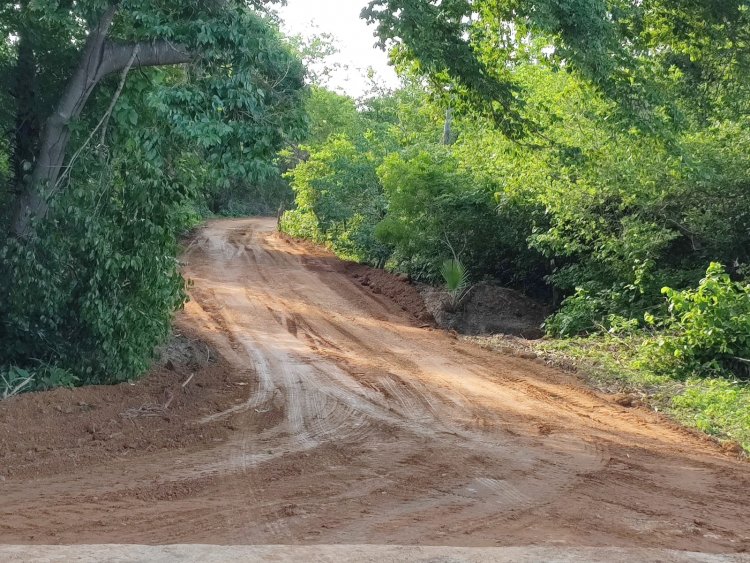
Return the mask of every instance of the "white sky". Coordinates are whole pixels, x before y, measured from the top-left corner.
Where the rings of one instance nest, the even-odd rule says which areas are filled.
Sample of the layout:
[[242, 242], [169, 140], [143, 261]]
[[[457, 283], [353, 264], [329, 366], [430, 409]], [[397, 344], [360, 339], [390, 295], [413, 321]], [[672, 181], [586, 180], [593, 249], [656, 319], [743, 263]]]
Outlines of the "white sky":
[[367, 89], [366, 69], [372, 66], [379, 82], [391, 87], [397, 86], [399, 81], [392, 67], [388, 65], [387, 54], [375, 46], [374, 28], [367, 25], [358, 15], [367, 4], [368, 0], [287, 0], [287, 6], [277, 8], [284, 22], [283, 28], [288, 34], [308, 36], [324, 33], [329, 33], [335, 37], [340, 53], [330, 59], [349, 67], [348, 71], [342, 71], [335, 74], [328, 86], [334, 89], [340, 90], [354, 97], [362, 95]]

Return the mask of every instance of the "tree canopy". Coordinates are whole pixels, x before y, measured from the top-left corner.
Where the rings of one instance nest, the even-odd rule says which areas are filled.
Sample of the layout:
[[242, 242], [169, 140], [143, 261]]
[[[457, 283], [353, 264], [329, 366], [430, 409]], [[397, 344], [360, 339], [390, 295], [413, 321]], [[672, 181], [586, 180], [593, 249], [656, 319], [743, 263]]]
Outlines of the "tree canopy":
[[[16, 135], [13, 144], [15, 188], [18, 193], [12, 225], [17, 235], [27, 232], [29, 220], [45, 216], [49, 198], [43, 191], [57, 189], [67, 152], [71, 125], [82, 114], [90, 96], [102, 81], [113, 74], [146, 67], [185, 64], [190, 79], [162, 91], [161, 111], [186, 141], [201, 144], [224, 183], [239, 175], [267, 173], [266, 160], [285, 139], [286, 132], [301, 125], [300, 101], [303, 67], [284, 45], [268, 19], [242, 2], [71, 2], [18, 2], [1, 13], [14, 64], [9, 77], [15, 85]], [[30, 179], [23, 169], [33, 163]]]
[[434, 93], [445, 98], [446, 94], [492, 118], [506, 134], [515, 137], [529, 131], [533, 118], [524, 111], [526, 96], [513, 71], [525, 62], [546, 61], [552, 68], [573, 71], [619, 105], [625, 117], [653, 130], [686, 118], [684, 112], [705, 122], [719, 116], [742, 114], [747, 96], [747, 73], [750, 60], [750, 7], [744, 0], [725, 0], [709, 3], [680, 0], [500, 0], [373, 0], [363, 12], [368, 21], [376, 23], [381, 45], [390, 47], [396, 64], [430, 80]]

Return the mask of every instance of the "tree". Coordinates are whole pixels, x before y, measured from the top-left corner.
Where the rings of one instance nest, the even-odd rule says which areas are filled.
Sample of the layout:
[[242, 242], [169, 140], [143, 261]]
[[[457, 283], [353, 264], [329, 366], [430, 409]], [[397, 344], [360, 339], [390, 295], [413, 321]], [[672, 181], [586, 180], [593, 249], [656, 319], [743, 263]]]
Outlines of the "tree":
[[508, 135], [515, 138], [537, 128], [524, 113], [525, 95], [513, 72], [522, 61], [548, 62], [554, 67], [574, 71], [618, 103], [624, 118], [652, 129], [671, 124], [685, 111], [692, 113], [699, 108], [705, 118], [712, 116], [718, 108], [733, 108], [736, 113], [742, 106], [731, 99], [747, 84], [741, 77], [750, 69], [750, 14], [745, 0], [725, 0], [707, 3], [682, 0], [646, 0], [639, 2], [621, 0], [372, 0], [362, 14], [368, 21], [377, 24], [382, 46], [390, 46], [392, 56], [402, 69], [407, 68], [430, 79], [435, 94], [456, 96], [464, 105], [489, 117]]
[[[73, 124], [80, 116], [98, 85], [110, 75], [144, 67], [189, 64], [205, 95], [207, 87], [216, 98], [197, 94], [195, 88], [180, 100], [186, 136], [215, 148], [222, 141], [232, 140], [229, 150], [252, 165], [266, 156], [284, 140], [285, 131], [302, 117], [295, 111], [302, 86], [302, 65], [281, 44], [269, 22], [243, 2], [218, 0], [199, 2], [150, 2], [135, 0], [115, 3], [95, 2], [24, 2], [4, 8], [0, 15], [4, 19], [7, 45], [11, 35], [17, 36], [15, 76], [18, 127], [14, 147], [15, 191], [17, 195], [11, 225], [16, 236], [27, 236], [33, 220], [44, 219], [49, 207], [49, 198], [59, 190]], [[30, 107], [26, 99], [27, 91], [34, 99], [34, 83], [45, 78], [38, 70], [55, 72], [51, 86], [62, 91], [57, 100]], [[215, 144], [196, 138], [208, 132], [199, 123], [224, 125], [213, 129]], [[50, 29], [61, 40], [60, 57], [44, 37]], [[53, 61], [71, 69], [68, 76], [52, 69]], [[30, 178], [24, 178], [22, 173], [31, 164], [33, 171]], [[42, 110], [50, 113], [46, 120], [40, 117]], [[255, 152], [261, 159], [245, 158]]]
[[0, 197], [3, 208], [0, 238], [0, 278], [8, 289], [0, 293], [0, 373], [12, 365], [35, 373], [34, 387], [47, 385], [44, 381], [94, 383], [120, 381], [140, 375], [148, 366], [154, 347], [168, 336], [173, 312], [185, 302], [186, 294], [177, 259], [179, 235], [198, 220], [196, 209], [217, 191], [277, 174], [274, 158], [280, 148], [297, 140], [305, 131], [304, 101], [307, 95], [302, 63], [278, 31], [273, 17], [253, 4], [237, 1], [187, 2], [24, 0], [1, 7], [0, 83], [11, 86], [0, 97], [8, 111], [0, 114], [3, 127], [9, 133], [0, 145], [10, 158], [0, 158], [0, 176], [8, 176], [8, 188]]

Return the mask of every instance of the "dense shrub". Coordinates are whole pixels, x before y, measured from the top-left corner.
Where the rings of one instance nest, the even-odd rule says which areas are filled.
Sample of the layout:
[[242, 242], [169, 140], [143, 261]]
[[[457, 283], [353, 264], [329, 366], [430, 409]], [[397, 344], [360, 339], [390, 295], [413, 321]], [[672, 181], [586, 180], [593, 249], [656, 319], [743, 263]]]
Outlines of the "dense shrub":
[[644, 354], [646, 359], [655, 370], [680, 376], [699, 375], [746, 374], [746, 365], [750, 364], [750, 284], [745, 285], [732, 281], [720, 264], [712, 263], [697, 288], [680, 291], [669, 288], [662, 289], [669, 304], [669, 316], [661, 321], [650, 318], [651, 323], [660, 323], [663, 332], [647, 344]]
[[390, 254], [390, 250], [375, 239], [373, 232], [376, 224], [385, 214], [386, 202], [375, 171], [380, 160], [378, 155], [357, 145], [345, 135], [332, 137], [318, 147], [309, 149], [310, 157], [287, 174], [296, 196], [296, 209], [286, 213], [282, 219], [282, 230], [294, 236], [302, 236], [327, 244], [342, 257], [381, 266]]
[[[186, 300], [185, 283], [179, 272], [177, 259], [179, 234], [198, 219], [189, 208], [190, 192], [164, 175], [158, 163], [146, 156], [150, 143], [144, 143], [138, 153], [131, 153], [99, 175], [76, 179], [77, 185], [55, 204], [48, 220], [39, 225], [33, 238], [22, 242], [9, 237], [0, 248], [0, 268], [4, 282], [14, 290], [0, 293], [0, 365], [40, 371], [34, 385], [41, 383], [51, 365], [70, 372], [83, 384], [120, 381], [139, 375], [148, 367], [153, 348], [169, 334], [172, 312]], [[137, 180], [133, 162], [140, 162]]]
[[498, 209], [493, 185], [463, 168], [448, 148], [436, 145], [428, 145], [389, 155], [378, 171], [388, 202], [388, 215], [377, 228], [377, 237], [394, 247], [393, 261], [398, 268], [414, 276], [434, 281], [439, 280], [441, 266], [449, 257], [459, 257], [474, 279], [493, 278], [509, 284], [528, 281], [517, 274], [539, 270], [542, 262], [539, 254], [528, 248], [523, 232], [516, 229], [518, 225], [511, 214], [512, 204]]

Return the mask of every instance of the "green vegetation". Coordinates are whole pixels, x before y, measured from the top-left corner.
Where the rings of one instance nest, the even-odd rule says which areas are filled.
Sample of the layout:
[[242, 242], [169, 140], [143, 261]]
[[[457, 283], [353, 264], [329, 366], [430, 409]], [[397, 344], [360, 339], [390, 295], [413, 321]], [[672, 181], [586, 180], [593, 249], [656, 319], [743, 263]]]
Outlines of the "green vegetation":
[[639, 329], [638, 321], [622, 319], [607, 332], [599, 331], [584, 337], [541, 341], [530, 345], [537, 351], [558, 359], [573, 359], [596, 386], [611, 391], [629, 391], [644, 396], [651, 406], [668, 413], [681, 422], [723, 440], [735, 441], [750, 454], [750, 387], [746, 384], [750, 376], [749, 347], [750, 329], [750, 285], [733, 282], [720, 264], [712, 263], [697, 288], [679, 291], [668, 288], [661, 290], [667, 296], [668, 314], [659, 318], [651, 314], [645, 316], [650, 329]]
[[0, 92], [2, 129], [10, 132], [0, 143], [0, 227], [0, 343], [0, 394], [65, 385], [122, 381], [142, 374], [149, 365], [153, 350], [169, 333], [172, 315], [186, 300], [185, 283], [177, 268], [178, 236], [200, 220], [201, 213], [233, 193], [277, 176], [276, 151], [298, 138], [305, 126], [303, 66], [263, 9], [238, 2], [20, 2], [0, 7], [0, 28], [4, 36], [0, 53], [0, 82], [10, 86]]
[[723, 441], [728, 440], [739, 444], [750, 454], [750, 420], [748, 416], [750, 404], [750, 389], [746, 382], [728, 374], [720, 375], [695, 370], [690, 376], [679, 377], [659, 372], [643, 361], [643, 347], [653, 344], [652, 336], [639, 332], [628, 336], [598, 333], [583, 337], [575, 337], [564, 339], [548, 339], [528, 342], [524, 345], [564, 367], [574, 364], [580, 373], [588, 379], [592, 385], [607, 392], [632, 394], [636, 400], [670, 416], [689, 427], [696, 428]]
[[668, 288], [661, 290], [668, 298], [670, 316], [660, 321], [652, 317], [646, 319], [656, 324], [660, 322], [663, 329], [656, 338], [649, 342], [646, 348], [645, 359], [656, 371], [676, 375], [688, 375], [695, 372], [721, 375], [728, 372], [745, 373], [750, 365], [750, 312], [750, 284], [733, 283], [720, 264], [712, 263], [696, 290], [679, 291]]
[[453, 310], [457, 309], [463, 296], [465, 295], [469, 287], [469, 280], [468, 273], [460, 260], [454, 258], [445, 261], [441, 268], [441, 274], [445, 282], [445, 287], [451, 299], [450, 305]]

